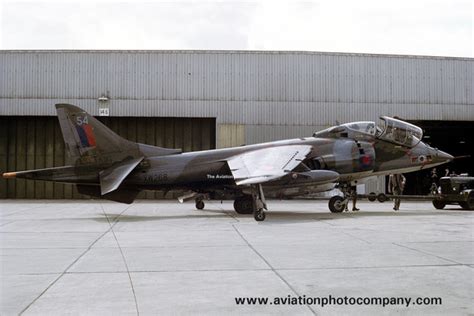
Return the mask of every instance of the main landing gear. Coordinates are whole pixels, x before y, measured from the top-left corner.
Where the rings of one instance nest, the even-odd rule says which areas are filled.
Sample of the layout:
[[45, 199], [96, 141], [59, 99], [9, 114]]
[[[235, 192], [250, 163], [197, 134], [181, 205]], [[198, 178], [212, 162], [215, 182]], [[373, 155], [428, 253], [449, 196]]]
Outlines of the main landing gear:
[[234, 202], [234, 207], [235, 211], [239, 214], [252, 214], [253, 212], [253, 199], [252, 195], [242, 195], [244, 196], [237, 197]]
[[267, 210], [267, 207], [262, 188], [261, 183], [256, 185], [252, 185], [250, 194], [246, 194], [235, 199], [234, 203], [234, 207], [235, 211], [239, 214], [253, 214], [256, 221], [264, 221], [266, 217], [265, 210]]
[[198, 193], [193, 191], [189, 191], [183, 195], [178, 197], [178, 201], [181, 203], [192, 200], [193, 198], [195, 201], [195, 205], [196, 209], [200, 210], [204, 209], [205, 206], [204, 199], [208, 199], [210, 197], [206, 194]]

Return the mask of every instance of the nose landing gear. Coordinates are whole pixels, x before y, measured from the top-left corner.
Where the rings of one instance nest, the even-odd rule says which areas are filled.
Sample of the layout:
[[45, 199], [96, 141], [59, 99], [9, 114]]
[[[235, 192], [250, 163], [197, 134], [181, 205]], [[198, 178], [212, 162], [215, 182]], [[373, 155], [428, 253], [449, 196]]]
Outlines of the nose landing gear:
[[343, 212], [346, 207], [347, 203], [348, 203], [348, 199], [340, 196], [333, 196], [329, 201], [328, 206], [329, 204], [329, 208], [332, 213], [339, 213]]
[[256, 210], [254, 213], [254, 217], [256, 221], [264, 221], [266, 217], [266, 215], [263, 209], [259, 209], [261, 210]]
[[342, 192], [344, 197], [340, 196], [335, 196], [331, 197], [328, 204], [329, 208], [332, 213], [339, 213], [343, 212], [346, 208], [350, 198], [352, 197], [352, 194], [357, 194], [356, 192], [352, 192], [350, 188], [350, 183], [341, 183], [337, 186]]

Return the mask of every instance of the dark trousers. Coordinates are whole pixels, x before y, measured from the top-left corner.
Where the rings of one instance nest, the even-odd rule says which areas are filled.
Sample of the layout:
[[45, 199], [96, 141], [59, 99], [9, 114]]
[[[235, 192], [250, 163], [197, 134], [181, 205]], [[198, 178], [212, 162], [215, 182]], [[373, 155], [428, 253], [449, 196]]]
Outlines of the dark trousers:
[[[399, 187], [395, 187], [394, 189], [393, 187], [393, 194], [396, 195], [401, 195], [403, 192], [404, 191], [400, 188]], [[399, 198], [395, 198], [394, 201], [394, 207], [395, 209], [399, 209], [401, 200]]]

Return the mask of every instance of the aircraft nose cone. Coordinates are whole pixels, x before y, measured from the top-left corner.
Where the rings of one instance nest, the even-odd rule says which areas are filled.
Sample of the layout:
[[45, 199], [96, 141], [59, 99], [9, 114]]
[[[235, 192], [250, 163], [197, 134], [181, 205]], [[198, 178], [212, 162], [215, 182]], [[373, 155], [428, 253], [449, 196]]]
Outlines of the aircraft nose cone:
[[451, 161], [455, 158], [453, 156], [443, 151], [439, 150], [437, 150], [437, 156], [436, 154], [437, 160], [445, 162]]

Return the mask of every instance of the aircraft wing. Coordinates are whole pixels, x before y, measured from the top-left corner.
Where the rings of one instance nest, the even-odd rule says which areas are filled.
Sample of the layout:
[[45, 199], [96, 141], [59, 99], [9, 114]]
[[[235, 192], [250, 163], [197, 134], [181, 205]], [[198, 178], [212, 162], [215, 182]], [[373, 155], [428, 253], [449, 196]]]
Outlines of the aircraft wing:
[[123, 181], [130, 173], [145, 157], [140, 157], [132, 159], [123, 161], [104, 170], [99, 173], [100, 180], [101, 194], [104, 195], [113, 191], [117, 189]]
[[304, 160], [313, 147], [307, 145], [290, 145], [284, 146], [266, 148], [240, 154], [227, 159], [227, 162], [237, 185], [254, 184], [262, 183], [278, 179], [290, 172]]

